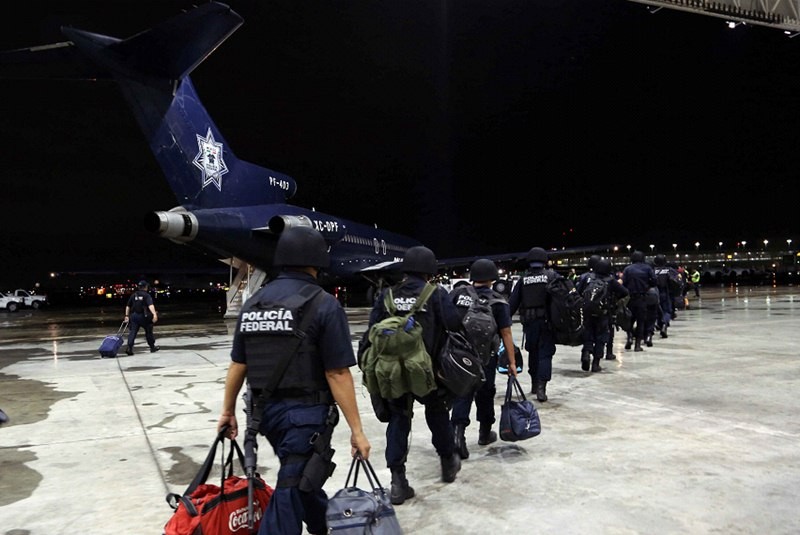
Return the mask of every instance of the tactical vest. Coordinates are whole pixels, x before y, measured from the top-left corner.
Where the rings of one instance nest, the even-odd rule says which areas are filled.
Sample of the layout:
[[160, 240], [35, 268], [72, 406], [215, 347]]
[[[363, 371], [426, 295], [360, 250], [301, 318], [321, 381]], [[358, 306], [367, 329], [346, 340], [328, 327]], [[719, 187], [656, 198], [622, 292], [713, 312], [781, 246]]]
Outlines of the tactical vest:
[[145, 303], [146, 298], [149, 294], [146, 292], [140, 290], [136, 290], [133, 295], [131, 310], [133, 313], [144, 314], [146, 308]]
[[667, 290], [670, 268], [668, 267], [655, 267], [654, 270], [656, 277], [658, 287], [663, 290]]
[[[259, 390], [270, 387], [276, 376], [284, 366], [282, 360], [289, 357], [292, 361], [271, 391], [280, 395], [283, 390], [287, 398], [329, 389], [321, 359], [317, 357], [316, 348], [300, 328], [305, 313], [313, 312], [316, 307], [309, 307], [309, 303], [323, 290], [317, 285], [309, 284], [298, 293], [281, 300], [260, 299], [256, 298], [249, 300], [242, 309], [239, 324], [239, 332], [243, 337], [247, 360], [247, 381], [252, 389]], [[309, 317], [306, 323], [313, 319]]]
[[520, 308], [525, 309], [545, 309], [547, 296], [546, 285], [550, 278], [549, 270], [539, 269], [526, 272], [521, 278], [518, 283], [522, 284], [521, 303]]

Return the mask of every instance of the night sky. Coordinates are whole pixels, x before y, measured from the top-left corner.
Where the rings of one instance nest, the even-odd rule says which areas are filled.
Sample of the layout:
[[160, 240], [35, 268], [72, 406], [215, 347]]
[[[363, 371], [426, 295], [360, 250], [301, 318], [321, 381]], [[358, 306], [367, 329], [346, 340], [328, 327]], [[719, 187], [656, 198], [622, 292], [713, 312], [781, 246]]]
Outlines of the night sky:
[[[721, 19], [665, 10], [651, 15], [643, 5], [622, 0], [416, 1], [347, 2], [280, 0], [229, 1], [246, 22], [191, 74], [199, 94], [236, 156], [294, 176], [299, 193], [289, 202], [415, 236], [443, 257], [612, 242], [671, 251], [671, 244], [700, 244], [797, 240], [797, 141], [800, 41], [787, 38], [781, 31], [751, 25], [729, 30]], [[2, 161], [0, 290], [28, 285], [48, 271], [135, 269], [142, 267], [201, 268], [216, 265], [212, 259], [144, 232], [141, 220], [147, 211], [171, 209], [177, 203], [114, 83], [5, 81], [0, 86]], [[132, 35], [193, 5], [186, 1], [27, 1], [4, 18], [0, 50], [66, 40], [57, 31], [62, 24], [119, 37]]]

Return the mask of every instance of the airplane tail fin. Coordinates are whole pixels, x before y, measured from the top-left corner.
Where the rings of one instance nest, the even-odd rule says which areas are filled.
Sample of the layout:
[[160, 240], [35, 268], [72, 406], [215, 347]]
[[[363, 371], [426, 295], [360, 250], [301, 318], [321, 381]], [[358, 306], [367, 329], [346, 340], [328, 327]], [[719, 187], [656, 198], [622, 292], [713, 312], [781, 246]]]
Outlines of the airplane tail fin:
[[1, 58], [2, 62], [23, 63], [27, 59], [41, 67], [48, 59], [55, 65], [66, 59], [77, 60], [75, 71], [67, 71], [59, 65], [49, 77], [44, 69], [38, 77], [96, 79], [110, 78], [117, 82], [180, 204], [187, 209], [244, 206], [284, 202], [296, 192], [296, 183], [291, 177], [236, 158], [200, 100], [188, 75], [243, 23], [242, 18], [227, 5], [217, 2], [209, 2], [172, 18], [124, 40], [63, 26], [62, 31], [71, 42], [8, 52]]

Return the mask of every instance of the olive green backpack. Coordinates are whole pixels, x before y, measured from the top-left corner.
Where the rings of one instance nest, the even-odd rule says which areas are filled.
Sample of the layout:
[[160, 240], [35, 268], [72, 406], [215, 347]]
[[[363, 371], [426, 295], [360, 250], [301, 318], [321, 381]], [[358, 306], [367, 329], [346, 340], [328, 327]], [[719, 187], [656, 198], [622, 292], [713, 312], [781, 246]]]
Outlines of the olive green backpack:
[[361, 356], [360, 365], [363, 375], [363, 382], [370, 393], [385, 399], [395, 399], [407, 393], [423, 396], [434, 390], [436, 385], [431, 357], [425, 347], [422, 335], [422, 327], [413, 316], [423, 306], [435, 289], [435, 285], [426, 285], [409, 312], [403, 315], [397, 315], [391, 288], [385, 293], [384, 304], [389, 316], [371, 326], [368, 332], [369, 344]]

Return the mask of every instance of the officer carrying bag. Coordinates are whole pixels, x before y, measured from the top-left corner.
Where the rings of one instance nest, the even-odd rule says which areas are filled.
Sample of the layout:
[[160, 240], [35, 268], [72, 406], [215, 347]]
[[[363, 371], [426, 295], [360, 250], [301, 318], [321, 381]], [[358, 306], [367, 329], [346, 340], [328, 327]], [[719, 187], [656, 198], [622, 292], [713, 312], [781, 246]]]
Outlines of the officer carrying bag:
[[359, 363], [363, 373], [363, 381], [370, 394], [377, 395], [384, 399], [395, 399], [407, 393], [422, 397], [434, 390], [436, 385], [431, 357], [425, 347], [422, 335], [422, 327], [413, 316], [423, 306], [435, 289], [433, 285], [427, 283], [407, 314], [395, 315], [396, 309], [391, 288], [385, 293], [384, 304], [389, 316], [371, 326], [368, 332], [369, 345], [365, 350]]
[[[250, 533], [254, 533], [256, 522], [263, 512], [254, 510], [255, 483], [259, 477], [257, 473], [257, 437], [264, 403], [272, 394], [280, 383], [290, 362], [300, 350], [306, 335], [306, 331], [324, 295], [322, 288], [314, 284], [309, 284], [283, 302], [272, 302], [248, 301], [243, 310], [239, 326], [240, 332], [255, 332], [269, 336], [275, 343], [250, 342], [250, 337], [245, 337], [245, 345], [249, 355], [258, 357], [249, 360], [247, 368], [248, 393], [247, 424], [244, 443], [244, 467], [247, 480], [247, 498], [246, 525]], [[309, 491], [311, 487], [320, 488], [335, 469], [336, 465], [332, 460], [334, 451], [330, 446], [330, 436], [338, 420], [338, 411], [334, 405], [330, 405], [325, 440], [318, 439], [298, 485], [302, 489]], [[260, 391], [256, 397], [250, 395], [252, 388]]]

